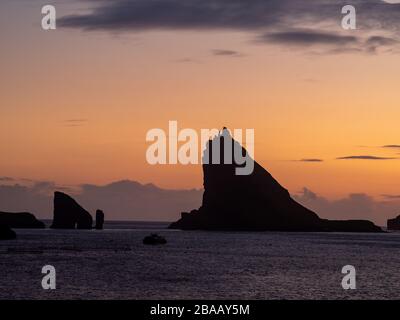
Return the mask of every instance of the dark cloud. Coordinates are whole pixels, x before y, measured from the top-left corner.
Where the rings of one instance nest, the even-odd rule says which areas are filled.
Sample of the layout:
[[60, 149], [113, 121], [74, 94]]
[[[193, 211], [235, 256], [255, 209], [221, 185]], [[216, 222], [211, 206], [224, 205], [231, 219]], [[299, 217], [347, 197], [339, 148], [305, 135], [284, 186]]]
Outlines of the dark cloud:
[[310, 30], [290, 30], [292, 31], [287, 31], [272, 33], [267, 33], [257, 38], [259, 42], [273, 43], [278, 44], [292, 46], [308, 47], [317, 46], [327, 47], [329, 49], [322, 51], [325, 53], [344, 53], [359, 52], [376, 53], [380, 50], [385, 49], [390, 50], [400, 42], [392, 38], [379, 36], [374, 36], [370, 37], [365, 40], [361, 37], [360, 37], [332, 32], [322, 32]]
[[382, 148], [393, 149], [400, 149], [400, 145], [386, 145], [382, 146]]
[[350, 156], [338, 157], [337, 160], [391, 160], [396, 159], [398, 158], [388, 157], [384, 157], [365, 155], [361, 155], [357, 156]]
[[178, 59], [173, 62], [182, 63], [193, 63], [198, 64], [203, 63], [199, 60], [190, 58], [181, 58], [183, 59]]
[[382, 197], [386, 199], [393, 200], [398, 200], [396, 199], [400, 200], [400, 195], [393, 195], [387, 194], [383, 194]]
[[0, 211], [13, 212], [24, 212], [28, 211], [34, 213], [37, 217], [42, 218], [49, 218], [51, 210], [51, 200], [48, 194], [45, 194], [38, 189], [33, 187], [17, 184], [12, 185], [0, 185]]
[[87, 119], [68, 119], [63, 122], [72, 123], [79, 123], [86, 122], [89, 120]]
[[44, 181], [32, 181], [24, 185], [20, 184], [8, 185], [0, 185], [0, 211], [18, 212], [25, 211], [31, 212], [41, 219], [48, 219], [52, 217], [53, 204], [53, 192], [57, 190], [65, 192], [71, 195], [83, 206], [93, 214], [99, 207], [106, 212], [108, 219], [115, 220], [136, 220], [173, 221], [179, 218], [181, 212], [190, 210], [201, 205], [202, 194], [202, 190], [174, 190], [162, 189], [152, 184], [143, 184], [133, 181], [121, 181], [101, 186], [88, 184], [77, 187], [60, 186], [52, 182]]
[[206, 30], [215, 29], [232, 29], [239, 30], [246, 29], [251, 30], [273, 25], [279, 22], [276, 12], [284, 13], [284, 7], [279, 0], [262, 1], [258, 0], [246, 2], [241, 0], [128, 0], [116, 0], [111, 2], [91, 2], [97, 4], [91, 13], [65, 16], [58, 20], [59, 26], [82, 28], [86, 30], [134, 30], [141, 31], [145, 30], [178, 29]]
[[376, 200], [372, 197], [363, 193], [357, 193], [349, 194], [348, 196], [333, 200], [327, 199], [306, 188], [305, 188], [297, 195], [293, 195], [293, 198], [305, 206], [318, 213], [320, 217], [328, 219], [338, 219], [342, 220], [351, 219], [366, 219], [371, 220], [382, 226], [386, 225], [387, 219], [397, 216], [400, 208], [400, 199], [394, 198], [383, 201]]
[[[88, 30], [123, 31], [170, 30], [224, 30], [245, 31], [250, 33], [260, 41], [309, 47], [316, 44], [327, 45], [335, 48], [326, 52], [336, 53], [341, 52], [354, 52], [361, 51], [371, 53], [376, 53], [380, 47], [387, 49], [398, 45], [397, 35], [400, 30], [400, 4], [390, 4], [380, 0], [352, 0], [351, 4], [357, 9], [357, 30], [345, 31], [339, 26], [342, 18], [341, 8], [349, 3], [344, 0], [254, 0], [250, 1], [236, 0], [116, 0], [112, 1], [89, 1], [92, 7], [87, 12], [65, 16], [58, 19], [58, 26]], [[305, 26], [309, 27], [310, 31], [292, 31]]]
[[97, 208], [101, 208], [110, 215], [113, 219], [128, 220], [139, 220], [172, 221], [177, 219], [182, 211], [187, 211], [200, 206], [203, 190], [172, 190], [159, 188], [153, 184], [143, 184], [133, 181], [126, 180], [117, 182], [102, 186], [94, 185], [82, 185], [81, 192], [75, 197], [93, 213]]
[[300, 195], [295, 195], [294, 197], [298, 200], [304, 201], [315, 200], [318, 198], [317, 194], [309, 189], [305, 187], [304, 187]]
[[315, 83], [319, 82], [319, 80], [312, 78], [304, 78], [303, 81], [309, 83]]
[[213, 51], [212, 49], [212, 54], [216, 56], [222, 56], [239, 57], [243, 57], [244, 55], [237, 51], [222, 49], [214, 49]]
[[10, 177], [0, 177], [0, 181], [5, 182], [9, 182], [14, 181], [14, 179]]
[[318, 44], [323, 45], [335, 45], [344, 46], [352, 44], [357, 44], [358, 38], [354, 36], [344, 35], [339, 35], [334, 33], [322, 32], [318, 32], [310, 30], [299, 30], [297, 31], [289, 31], [272, 33], [268, 33], [263, 35], [259, 37], [259, 41], [264, 41], [274, 43], [293, 45], [310, 46]]
[[399, 41], [393, 38], [386, 37], [380, 36], [371, 36], [366, 40], [365, 45], [366, 50], [372, 53], [376, 53], [378, 49], [383, 48], [383, 49], [387, 48], [391, 49], [390, 48], [398, 44], [400, 42]]
[[297, 160], [295, 161], [302, 162], [317, 163], [323, 162], [324, 161], [323, 159], [311, 158], [305, 158], [303, 159]]

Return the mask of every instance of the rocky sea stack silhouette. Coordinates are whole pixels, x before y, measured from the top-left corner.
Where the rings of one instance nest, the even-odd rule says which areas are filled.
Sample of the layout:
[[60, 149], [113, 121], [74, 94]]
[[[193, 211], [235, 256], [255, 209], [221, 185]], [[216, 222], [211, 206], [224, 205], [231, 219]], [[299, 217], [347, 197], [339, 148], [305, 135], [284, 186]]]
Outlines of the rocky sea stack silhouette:
[[104, 216], [105, 216], [103, 211], [98, 209], [96, 212], [96, 222], [95, 229], [98, 230], [102, 230], [103, 228], [104, 220]]
[[183, 213], [180, 220], [170, 225], [170, 229], [198, 230], [262, 231], [333, 232], [382, 232], [382, 230], [371, 222], [365, 220], [331, 221], [319, 218], [317, 214], [306, 208], [292, 199], [288, 191], [284, 188], [262, 167], [254, 160], [254, 171], [249, 175], [236, 175], [236, 168], [241, 167], [233, 161], [233, 164], [224, 164], [223, 144], [229, 141], [241, 150], [243, 155], [249, 156], [245, 150], [231, 136], [228, 130], [224, 128], [220, 134], [208, 142], [205, 154], [209, 153], [209, 159], [212, 159], [213, 144], [218, 149], [218, 142], [220, 147], [220, 164], [203, 164], [204, 184], [203, 202], [200, 208], [189, 213]]
[[60, 192], [54, 192], [54, 216], [53, 223], [50, 228], [59, 229], [92, 229], [93, 219], [89, 212], [83, 208], [71, 197], [64, 193]]
[[0, 212], [0, 225], [6, 225], [11, 228], [45, 228], [45, 224], [42, 222], [36, 219], [36, 217], [32, 214], [27, 212], [17, 213], [4, 212]]

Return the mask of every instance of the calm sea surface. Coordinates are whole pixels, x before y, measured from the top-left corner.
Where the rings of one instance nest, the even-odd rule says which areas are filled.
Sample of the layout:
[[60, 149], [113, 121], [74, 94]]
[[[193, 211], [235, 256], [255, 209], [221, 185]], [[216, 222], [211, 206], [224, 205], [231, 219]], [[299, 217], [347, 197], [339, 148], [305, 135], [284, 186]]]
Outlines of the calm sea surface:
[[[279, 233], [189, 232], [165, 230], [166, 223], [120, 223], [107, 224], [104, 231], [17, 230], [18, 240], [0, 242], [0, 299], [372, 299], [400, 299], [400, 233], [378, 234], [303, 233]], [[344, 265], [354, 265], [357, 270], [357, 290], [346, 291], [341, 288], [341, 270]], [[53, 265], [57, 272], [57, 289], [45, 291], [41, 286], [41, 268], [45, 265]], [[152, 232], [156, 232], [166, 237], [169, 244], [162, 246], [144, 246], [141, 239]]]

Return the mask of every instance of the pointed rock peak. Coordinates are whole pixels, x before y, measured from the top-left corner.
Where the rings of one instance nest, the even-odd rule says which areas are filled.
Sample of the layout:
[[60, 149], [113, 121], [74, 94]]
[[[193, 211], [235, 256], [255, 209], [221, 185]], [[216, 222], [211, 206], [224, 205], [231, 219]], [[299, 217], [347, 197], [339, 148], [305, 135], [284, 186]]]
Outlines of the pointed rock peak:
[[232, 138], [232, 135], [229, 129], [225, 127], [224, 126], [223, 130], [222, 130], [220, 135], [224, 137], [227, 137]]
[[65, 193], [59, 191], [55, 191], [54, 194], [55, 199], [61, 199], [63, 198], [71, 200], [75, 202], [76, 202], [72, 197]]

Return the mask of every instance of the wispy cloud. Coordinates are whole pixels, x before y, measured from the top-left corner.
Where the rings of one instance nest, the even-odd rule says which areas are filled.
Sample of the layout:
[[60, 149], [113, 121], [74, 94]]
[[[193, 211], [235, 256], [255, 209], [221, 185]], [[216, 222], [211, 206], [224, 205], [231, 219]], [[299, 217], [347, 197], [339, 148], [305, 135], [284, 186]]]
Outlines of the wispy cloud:
[[391, 200], [400, 200], [400, 195], [383, 194], [382, 194], [381, 196], [386, 199]]
[[178, 63], [193, 63], [198, 64], [202, 63], [201, 61], [196, 59], [190, 58], [183, 58], [179, 59], [173, 61], [175, 62]]
[[380, 36], [370, 36], [364, 45], [366, 50], [371, 53], [376, 53], [378, 49], [385, 48], [389, 49], [392, 47], [396, 46], [399, 42], [398, 40], [393, 38]]
[[382, 146], [382, 148], [391, 149], [400, 149], [400, 145], [396, 145], [395, 144], [391, 145], [386, 145]]
[[323, 159], [313, 158], [303, 158], [305, 159], [296, 160], [294, 161], [301, 162], [315, 163], [319, 163], [324, 161]]
[[338, 53], [354, 52], [377, 53], [378, 50], [389, 49], [400, 42], [393, 38], [378, 36], [372, 36], [365, 39], [351, 35], [348, 35], [343, 33], [325, 32], [310, 30], [292, 30], [290, 31], [272, 33], [267, 33], [258, 37], [258, 41], [290, 46], [307, 47], [311, 48], [316, 47], [322, 48], [322, 53], [328, 52], [337, 54]]
[[398, 158], [390, 157], [383, 157], [367, 155], [358, 155], [354, 156], [347, 156], [335, 158], [338, 160], [393, 160]]
[[70, 119], [64, 120], [64, 122], [71, 123], [81, 123], [89, 121], [87, 120], [89, 119], [84, 119], [85, 118], [81, 119]]
[[232, 50], [220, 49], [213, 49], [212, 52], [213, 55], [218, 56], [238, 57], [242, 57], [245, 56], [241, 53], [237, 51]]
[[84, 118], [82, 119], [68, 119], [63, 121], [63, 125], [67, 127], [79, 127], [85, 125], [87, 122], [88, 124], [88, 119], [84, 119]]

